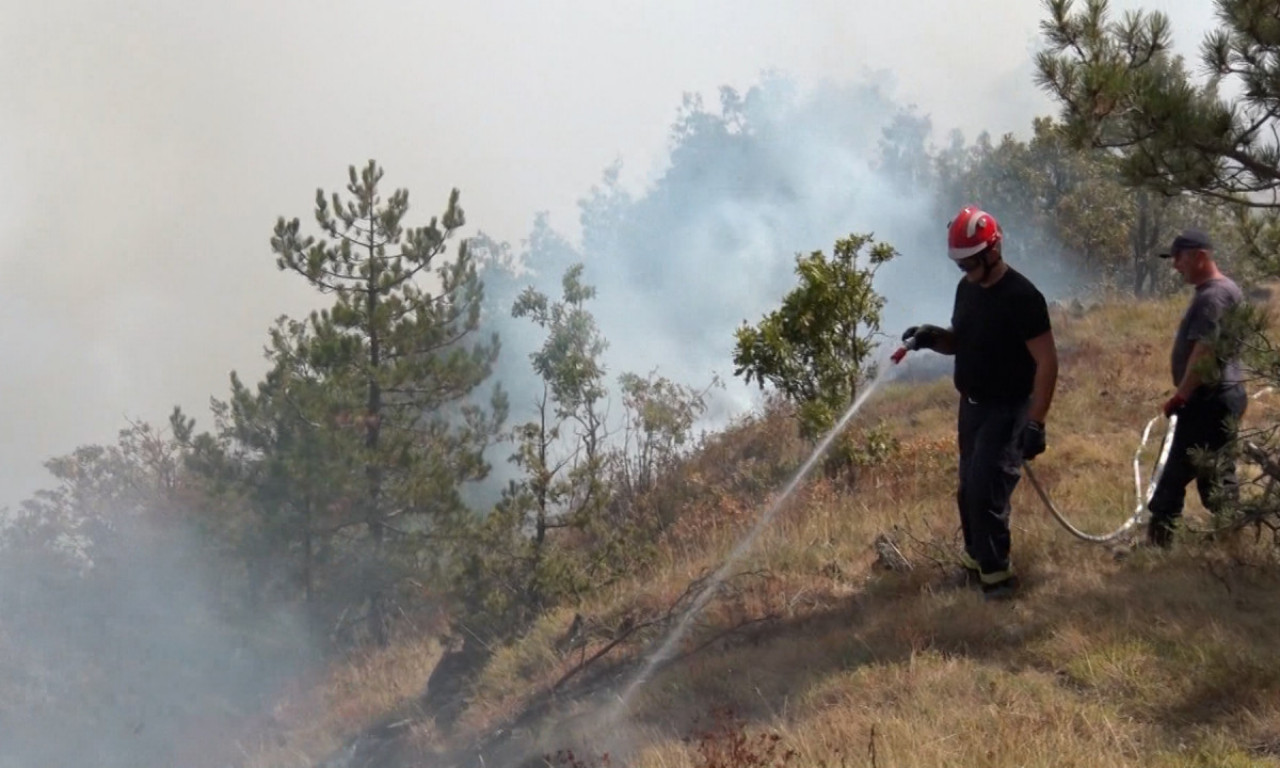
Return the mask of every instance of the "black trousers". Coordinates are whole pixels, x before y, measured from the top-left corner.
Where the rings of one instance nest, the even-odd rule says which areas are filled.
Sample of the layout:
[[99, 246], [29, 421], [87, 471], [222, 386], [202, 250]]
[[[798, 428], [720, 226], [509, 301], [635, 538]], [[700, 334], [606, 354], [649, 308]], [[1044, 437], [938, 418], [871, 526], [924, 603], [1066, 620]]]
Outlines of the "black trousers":
[[1019, 440], [1028, 419], [1029, 400], [979, 402], [962, 395], [958, 418], [959, 478], [957, 497], [966, 552], [971, 562], [976, 564], [984, 582], [997, 583], [1010, 575], [1010, 498], [1021, 476], [1022, 457]]
[[1236, 422], [1243, 416], [1247, 405], [1247, 396], [1242, 385], [1212, 392], [1200, 389], [1178, 413], [1178, 420], [1166, 467], [1148, 506], [1151, 516], [1148, 535], [1155, 544], [1168, 545], [1183, 511], [1187, 485], [1194, 479], [1201, 501], [1215, 515], [1238, 499], [1239, 489], [1234, 456], [1227, 456], [1221, 466], [1197, 466], [1190, 455], [1194, 449], [1215, 453], [1231, 445], [1236, 437]]

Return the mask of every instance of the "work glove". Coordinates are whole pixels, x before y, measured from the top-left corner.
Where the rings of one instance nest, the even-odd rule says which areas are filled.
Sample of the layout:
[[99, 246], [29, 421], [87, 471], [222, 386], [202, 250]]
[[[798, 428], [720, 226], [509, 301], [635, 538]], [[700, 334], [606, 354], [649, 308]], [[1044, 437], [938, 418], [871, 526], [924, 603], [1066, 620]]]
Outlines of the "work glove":
[[1187, 403], [1187, 399], [1176, 392], [1162, 407], [1163, 414], [1168, 418], [1182, 409]]
[[1036, 421], [1032, 420], [1027, 422], [1020, 436], [1019, 445], [1024, 460], [1031, 460], [1046, 450], [1046, 437], [1044, 424]]
[[937, 326], [925, 324], [917, 326], [911, 326], [904, 332], [902, 339], [904, 343], [913, 341], [915, 349], [934, 349], [945, 331]]

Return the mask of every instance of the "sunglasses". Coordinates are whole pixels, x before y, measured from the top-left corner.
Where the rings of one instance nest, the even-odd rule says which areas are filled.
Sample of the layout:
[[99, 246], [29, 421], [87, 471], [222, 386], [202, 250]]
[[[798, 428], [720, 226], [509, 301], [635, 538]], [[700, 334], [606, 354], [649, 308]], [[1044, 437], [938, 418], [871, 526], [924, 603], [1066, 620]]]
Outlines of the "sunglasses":
[[992, 251], [991, 247], [989, 247], [971, 256], [955, 261], [960, 269], [965, 272], [971, 272], [983, 266], [986, 255]]

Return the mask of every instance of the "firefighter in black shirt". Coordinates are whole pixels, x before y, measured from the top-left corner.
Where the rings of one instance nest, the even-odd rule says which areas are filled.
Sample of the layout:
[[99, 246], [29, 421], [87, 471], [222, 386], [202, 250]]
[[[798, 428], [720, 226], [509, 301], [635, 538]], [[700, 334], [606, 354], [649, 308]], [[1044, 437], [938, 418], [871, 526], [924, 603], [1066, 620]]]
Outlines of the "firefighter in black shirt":
[[965, 206], [948, 226], [949, 254], [964, 274], [957, 288], [950, 328], [926, 325], [909, 327], [902, 338], [913, 347], [955, 356], [954, 383], [960, 394], [958, 424], [959, 462], [958, 503], [965, 548], [962, 560], [970, 583], [980, 584], [985, 597], [992, 599], [1012, 597], [1017, 585], [1010, 560], [1010, 498], [1021, 476], [1021, 464], [1046, 450], [1044, 423], [1053, 398], [1058, 368], [1056, 349], [1045, 299], [1032, 283], [1002, 260], [1002, 232], [994, 216], [975, 207]]

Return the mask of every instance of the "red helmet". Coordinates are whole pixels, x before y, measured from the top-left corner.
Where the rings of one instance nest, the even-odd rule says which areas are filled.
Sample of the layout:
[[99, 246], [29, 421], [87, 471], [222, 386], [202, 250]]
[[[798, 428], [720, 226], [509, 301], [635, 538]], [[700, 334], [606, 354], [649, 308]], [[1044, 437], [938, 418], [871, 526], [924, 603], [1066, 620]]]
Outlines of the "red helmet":
[[952, 260], [959, 261], [979, 253], [1000, 243], [1002, 234], [999, 224], [992, 215], [974, 206], [965, 206], [949, 224], [948, 237], [948, 245], [949, 255]]

